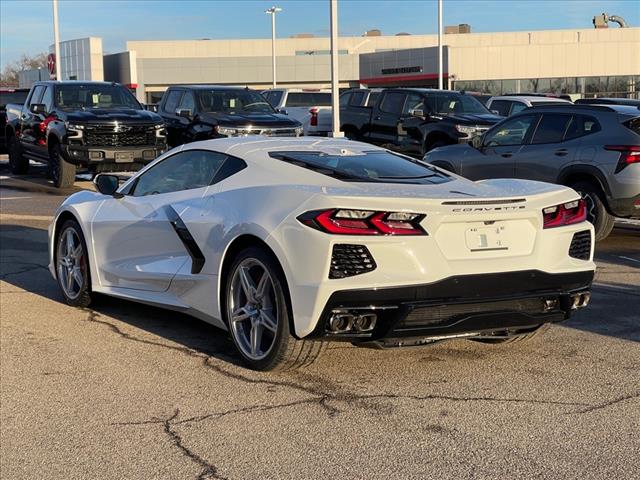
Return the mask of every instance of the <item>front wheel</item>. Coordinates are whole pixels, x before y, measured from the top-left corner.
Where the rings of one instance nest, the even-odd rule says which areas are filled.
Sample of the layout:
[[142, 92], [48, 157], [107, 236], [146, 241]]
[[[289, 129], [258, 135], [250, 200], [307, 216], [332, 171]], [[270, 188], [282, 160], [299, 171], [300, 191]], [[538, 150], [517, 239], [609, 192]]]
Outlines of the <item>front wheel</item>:
[[68, 188], [74, 186], [76, 171], [76, 166], [68, 162], [64, 159], [60, 145], [57, 143], [50, 147], [49, 158], [49, 169], [54, 185], [58, 188]]
[[88, 258], [85, 240], [79, 224], [74, 220], [68, 220], [63, 224], [57, 237], [55, 251], [56, 276], [58, 284], [67, 303], [72, 306], [85, 307], [91, 303]]
[[585, 201], [587, 212], [587, 221], [593, 224], [595, 232], [594, 233], [595, 241], [598, 242], [603, 240], [608, 237], [614, 227], [615, 218], [609, 214], [603, 201], [599, 189], [592, 184], [587, 182], [578, 182], [570, 186], [578, 192]]
[[245, 363], [251, 368], [257, 370], [291, 370], [309, 365], [317, 359], [324, 349], [324, 343], [320, 341], [297, 340], [291, 335], [290, 326], [291, 316], [284, 277], [276, 261], [264, 249], [251, 247], [240, 252], [235, 258], [226, 278], [225, 307], [225, 316], [234, 345]]

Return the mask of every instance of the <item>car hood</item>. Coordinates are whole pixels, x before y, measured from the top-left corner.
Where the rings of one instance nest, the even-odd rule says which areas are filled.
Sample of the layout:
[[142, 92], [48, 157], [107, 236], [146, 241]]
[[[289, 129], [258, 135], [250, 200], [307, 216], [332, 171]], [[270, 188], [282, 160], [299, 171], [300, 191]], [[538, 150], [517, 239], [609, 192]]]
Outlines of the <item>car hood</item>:
[[255, 113], [247, 112], [231, 114], [220, 112], [211, 112], [200, 115], [204, 120], [224, 126], [234, 127], [259, 126], [271, 127], [292, 128], [300, 126], [299, 122], [290, 118], [285, 115], [274, 113]]
[[123, 109], [93, 109], [89, 110], [69, 112], [65, 115], [67, 121], [71, 122], [86, 123], [103, 123], [120, 122], [129, 124], [134, 123], [161, 123], [162, 120], [160, 116], [152, 112], [145, 110]]
[[449, 115], [445, 118], [454, 122], [467, 124], [472, 125], [493, 125], [497, 123], [503, 119], [503, 118], [493, 114], [488, 113], [486, 114], [467, 114], [460, 113]]

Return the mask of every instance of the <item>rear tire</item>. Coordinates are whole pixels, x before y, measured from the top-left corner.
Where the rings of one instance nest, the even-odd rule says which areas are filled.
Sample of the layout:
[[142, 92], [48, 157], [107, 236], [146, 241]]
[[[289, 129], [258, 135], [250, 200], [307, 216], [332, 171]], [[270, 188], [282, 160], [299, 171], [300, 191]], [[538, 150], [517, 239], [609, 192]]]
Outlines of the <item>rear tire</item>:
[[7, 139], [8, 143], [8, 152], [10, 168], [12, 173], [15, 174], [20, 175], [28, 173], [29, 167], [29, 161], [23, 154], [21, 146], [19, 142], [16, 137], [12, 135]]
[[611, 232], [614, 227], [615, 217], [609, 214], [603, 201], [601, 192], [598, 187], [588, 182], [577, 182], [569, 186], [579, 193], [586, 203], [587, 211], [587, 220], [594, 225], [595, 233], [595, 242], [603, 241]]
[[49, 156], [49, 168], [54, 185], [58, 188], [68, 188], [74, 186], [76, 171], [76, 166], [68, 162], [64, 159], [60, 145], [57, 143], [50, 147]]
[[286, 282], [277, 261], [262, 248], [250, 247], [241, 251], [235, 258], [225, 278], [223, 313], [234, 344], [243, 361], [249, 368], [262, 371], [273, 370], [281, 371], [297, 369], [312, 364], [326, 348], [326, 343], [321, 341], [298, 340], [292, 336], [290, 328], [292, 320]]
[[525, 334], [515, 335], [511, 337], [491, 339], [492, 338], [472, 339], [477, 342], [496, 345], [499, 344], [501, 345], [522, 342], [527, 342], [531, 340], [537, 336], [542, 334], [549, 330], [551, 324], [547, 323], [541, 325], [533, 331]]
[[56, 272], [56, 280], [67, 304], [76, 307], [88, 307], [91, 302], [90, 273], [88, 261], [88, 253], [84, 236], [80, 226], [75, 220], [67, 220], [60, 229], [56, 239], [54, 250], [54, 257]]

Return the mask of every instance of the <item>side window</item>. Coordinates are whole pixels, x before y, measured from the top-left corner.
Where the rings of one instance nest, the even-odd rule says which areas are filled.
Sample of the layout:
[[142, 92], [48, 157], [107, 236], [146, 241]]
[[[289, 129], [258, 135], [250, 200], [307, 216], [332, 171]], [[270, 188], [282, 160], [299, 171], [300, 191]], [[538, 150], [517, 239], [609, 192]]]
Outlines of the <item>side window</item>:
[[564, 138], [565, 141], [577, 138], [597, 132], [601, 130], [601, 126], [595, 118], [583, 115], [574, 115], [571, 119]]
[[532, 144], [537, 144], [558, 143], [562, 142], [566, 132], [572, 119], [572, 115], [560, 114], [550, 114], [544, 113], [538, 125], [532, 139]]
[[275, 108], [279, 105], [282, 99], [284, 92], [280, 91], [271, 91], [270, 93], [269, 91], [270, 98], [269, 96], [268, 102]]
[[513, 103], [512, 101], [512, 106], [511, 110], [510, 115], [513, 115], [529, 107], [526, 104], [522, 102], [514, 101]]
[[136, 197], [174, 192], [205, 187], [212, 183], [217, 172], [227, 158], [225, 154], [203, 150], [187, 150], [175, 154], [163, 160], [142, 174], [138, 179], [132, 194]]
[[44, 92], [45, 88], [44, 86], [40, 85], [35, 87], [32, 95], [29, 102], [29, 106], [40, 103], [40, 101]]
[[180, 90], [170, 90], [167, 94], [167, 99], [164, 105], [163, 110], [167, 113], [175, 115], [181, 97], [183, 92]]
[[490, 110], [495, 111], [501, 116], [505, 117], [509, 116], [512, 102], [505, 100], [493, 100], [490, 105]]
[[398, 114], [402, 112], [406, 95], [402, 93], [396, 92], [385, 93], [380, 106], [380, 110], [384, 112]]
[[346, 107], [346, 106], [351, 104], [351, 99], [353, 95], [353, 93], [344, 93], [346, 94], [342, 94], [339, 98], [339, 106], [342, 107]]
[[182, 97], [178, 108], [180, 109], [189, 110], [193, 113], [195, 112], [195, 101], [194, 96], [192, 92], [186, 91]]
[[525, 115], [503, 122], [502, 124], [491, 131], [487, 132], [484, 142], [484, 146], [491, 147], [517, 145], [521, 145], [526, 137], [527, 133], [531, 127], [536, 116], [534, 115]]
[[53, 110], [53, 87], [51, 86], [47, 86], [40, 102], [41, 103], [45, 105], [45, 112], [50, 114]]
[[226, 179], [242, 170], [247, 167], [247, 164], [242, 160], [236, 157], [228, 156], [222, 165], [216, 173], [212, 183], [214, 184]]
[[349, 105], [354, 106], [362, 106], [365, 94], [365, 92], [361, 91], [357, 92], [353, 92], [351, 96], [351, 101], [350, 99]]
[[411, 115], [414, 110], [424, 110], [424, 99], [421, 95], [413, 94], [409, 94], [405, 103], [402, 113], [405, 115]]

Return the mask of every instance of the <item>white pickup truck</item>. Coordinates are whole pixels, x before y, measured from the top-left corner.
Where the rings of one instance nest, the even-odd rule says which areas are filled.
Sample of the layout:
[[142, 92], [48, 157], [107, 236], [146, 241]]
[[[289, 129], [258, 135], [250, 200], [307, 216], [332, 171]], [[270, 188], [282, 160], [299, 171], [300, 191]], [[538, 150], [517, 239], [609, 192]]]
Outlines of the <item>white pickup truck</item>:
[[[331, 109], [331, 90], [317, 90], [278, 88], [263, 91], [261, 93], [270, 104], [281, 113], [288, 115], [302, 124], [304, 131], [304, 135], [317, 135], [321, 134], [318, 129], [317, 120], [317, 116], [322, 110]], [[328, 130], [331, 130], [331, 120], [329, 120]], [[326, 131], [322, 134], [327, 135]]]

